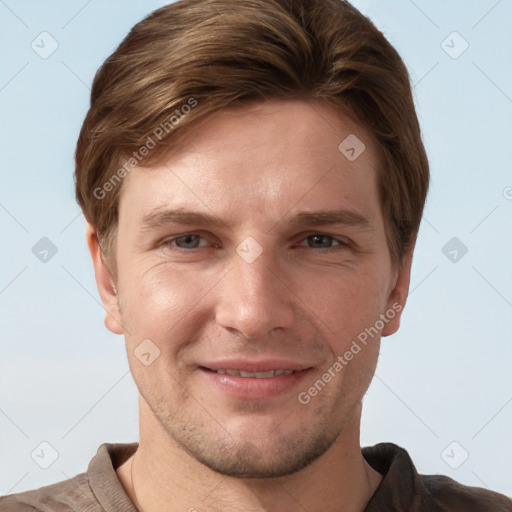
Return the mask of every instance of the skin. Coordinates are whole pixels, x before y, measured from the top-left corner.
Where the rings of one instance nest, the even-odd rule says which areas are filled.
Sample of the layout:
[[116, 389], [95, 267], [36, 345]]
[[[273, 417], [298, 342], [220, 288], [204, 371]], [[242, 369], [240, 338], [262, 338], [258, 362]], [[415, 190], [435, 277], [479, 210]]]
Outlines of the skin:
[[[87, 239], [94, 264], [98, 288], [106, 311], [105, 322], [109, 331], [125, 335], [129, 365], [140, 395], [140, 444], [136, 454], [116, 470], [129, 496], [144, 512], [241, 510], [262, 511], [295, 510], [362, 511], [383, 477], [362, 458], [359, 439], [361, 402], [375, 371], [381, 338], [399, 329], [399, 311], [307, 405], [300, 402], [297, 394], [308, 390], [350, 347], [354, 339], [394, 305], [404, 306], [409, 285], [411, 254], [407, 254], [400, 269], [394, 268], [386, 241], [384, 222], [378, 199], [376, 172], [380, 164], [378, 149], [368, 132], [345, 114], [321, 102], [274, 100], [215, 113], [195, 127], [161, 166], [133, 169], [122, 185], [117, 233], [116, 280], [105, 265], [92, 226], [87, 226]], [[269, 398], [241, 400], [212, 385], [199, 367], [203, 362], [230, 357], [254, 360], [273, 358], [291, 360], [310, 370], [298, 385]], [[141, 231], [143, 216], [158, 209], [179, 207], [212, 215], [223, 222], [219, 225], [167, 224]], [[290, 221], [298, 212], [346, 209], [366, 217], [368, 225], [295, 225]], [[367, 148], [353, 163], [337, 147], [349, 134], [356, 134]], [[147, 338], [161, 351], [150, 365], [141, 364], [134, 351]], [[248, 237], [255, 239], [263, 251], [249, 264], [235, 249]]]

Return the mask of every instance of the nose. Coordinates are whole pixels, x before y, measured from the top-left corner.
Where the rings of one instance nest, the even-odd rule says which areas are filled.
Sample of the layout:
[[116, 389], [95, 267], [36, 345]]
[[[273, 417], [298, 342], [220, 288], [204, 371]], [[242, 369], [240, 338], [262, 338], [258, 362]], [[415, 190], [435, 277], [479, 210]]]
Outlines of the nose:
[[245, 261], [236, 251], [230, 262], [230, 270], [221, 282], [217, 290], [216, 320], [219, 325], [232, 332], [236, 331], [247, 339], [257, 339], [263, 337], [275, 329], [292, 327], [294, 319], [292, 303], [293, 295], [287, 285], [286, 278], [269, 251], [264, 250], [253, 262]]

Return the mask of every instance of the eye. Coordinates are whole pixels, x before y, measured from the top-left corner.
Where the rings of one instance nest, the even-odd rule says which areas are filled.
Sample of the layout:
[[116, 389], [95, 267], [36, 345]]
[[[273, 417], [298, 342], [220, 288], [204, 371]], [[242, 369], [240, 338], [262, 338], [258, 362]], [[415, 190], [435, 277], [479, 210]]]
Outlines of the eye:
[[[332, 249], [348, 247], [349, 245], [348, 241], [339, 240], [330, 235], [323, 234], [319, 233], [315, 233], [304, 238], [301, 242], [307, 241], [307, 247], [319, 249]], [[302, 243], [298, 245], [304, 246]]]
[[200, 235], [191, 233], [183, 235], [169, 239], [164, 242], [165, 245], [170, 246], [177, 247], [184, 250], [190, 249], [194, 249], [198, 248], [201, 241], [202, 240], [207, 243], [208, 243], [206, 239]]
[[[343, 249], [350, 246], [350, 242], [338, 239], [330, 235], [319, 233], [313, 233], [300, 240], [298, 245], [302, 247], [324, 250], [325, 251]], [[164, 246], [179, 250], [190, 251], [202, 247], [215, 246], [215, 244], [199, 234], [193, 233], [187, 233], [182, 235], [176, 236], [168, 239], [163, 242]]]

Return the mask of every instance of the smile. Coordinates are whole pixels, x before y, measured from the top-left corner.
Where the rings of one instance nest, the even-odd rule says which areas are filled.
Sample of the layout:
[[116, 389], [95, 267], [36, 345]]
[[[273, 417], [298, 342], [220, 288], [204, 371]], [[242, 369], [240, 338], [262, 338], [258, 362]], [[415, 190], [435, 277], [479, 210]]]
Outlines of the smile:
[[215, 370], [210, 370], [220, 375], [226, 375], [239, 377], [252, 378], [268, 378], [275, 377], [283, 375], [290, 375], [296, 371], [289, 369], [283, 369], [273, 370], [258, 372], [249, 372], [241, 370], [227, 369], [219, 369]]
[[199, 374], [206, 379], [208, 392], [219, 393], [240, 400], [267, 400], [281, 395], [286, 396], [294, 392], [298, 393], [306, 376], [310, 375], [313, 367], [302, 367], [298, 364], [282, 361], [251, 362], [247, 361], [225, 361], [198, 366]]

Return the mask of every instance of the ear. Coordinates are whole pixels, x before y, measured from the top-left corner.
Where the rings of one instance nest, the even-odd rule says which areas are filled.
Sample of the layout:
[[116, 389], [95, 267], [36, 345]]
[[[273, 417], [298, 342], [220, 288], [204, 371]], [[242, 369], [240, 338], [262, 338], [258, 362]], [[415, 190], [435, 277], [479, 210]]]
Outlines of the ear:
[[114, 281], [102, 255], [94, 227], [87, 222], [86, 227], [86, 239], [93, 263], [94, 267], [96, 283], [105, 311], [105, 325], [113, 334], [124, 334], [124, 330], [121, 323], [121, 318], [119, 306], [119, 301]]
[[409, 289], [413, 250], [411, 247], [403, 257], [401, 265], [398, 270], [394, 287], [388, 296], [387, 309], [385, 314], [389, 321], [386, 324], [382, 331], [382, 336], [388, 336], [395, 333], [399, 328], [401, 315], [405, 306]]

